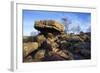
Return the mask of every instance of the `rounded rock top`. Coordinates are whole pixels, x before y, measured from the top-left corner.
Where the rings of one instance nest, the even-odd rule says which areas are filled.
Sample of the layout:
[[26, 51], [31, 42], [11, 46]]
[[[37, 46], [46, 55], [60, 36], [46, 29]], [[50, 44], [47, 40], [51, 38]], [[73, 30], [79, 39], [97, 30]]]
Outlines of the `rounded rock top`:
[[56, 32], [60, 33], [64, 32], [64, 25], [56, 21], [52, 20], [38, 20], [40, 21], [35, 21], [35, 26], [34, 24], [35, 29], [39, 30], [41, 32], [53, 32], [51, 33], [55, 32], [58, 33]]

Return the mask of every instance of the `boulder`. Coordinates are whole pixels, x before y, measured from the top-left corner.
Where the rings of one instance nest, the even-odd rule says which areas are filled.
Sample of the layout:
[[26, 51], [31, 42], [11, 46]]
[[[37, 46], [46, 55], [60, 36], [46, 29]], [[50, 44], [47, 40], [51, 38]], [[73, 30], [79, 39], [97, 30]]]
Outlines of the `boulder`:
[[35, 26], [34, 27], [41, 32], [52, 32], [53, 33], [54, 32], [59, 33], [64, 32], [64, 26], [61, 24], [53, 20], [41, 20], [39, 21], [35, 21]]
[[37, 52], [34, 57], [36, 59], [34, 60], [40, 61], [41, 59], [45, 57], [45, 51], [47, 50], [41, 50], [37, 51]]
[[29, 56], [24, 59], [23, 61], [26, 62], [32, 62], [33, 61], [32, 56], [29, 55]]
[[73, 58], [73, 57], [72, 53], [67, 50], [61, 50], [57, 52], [57, 54], [66, 60], [72, 60]]
[[40, 47], [41, 45], [46, 39], [44, 35], [42, 34], [38, 35], [36, 38], [36, 43], [37, 41]]
[[24, 43], [23, 46], [23, 56], [26, 57], [27, 56], [34, 51], [38, 49], [38, 43], [37, 42], [29, 43], [31, 42], [27, 43]]

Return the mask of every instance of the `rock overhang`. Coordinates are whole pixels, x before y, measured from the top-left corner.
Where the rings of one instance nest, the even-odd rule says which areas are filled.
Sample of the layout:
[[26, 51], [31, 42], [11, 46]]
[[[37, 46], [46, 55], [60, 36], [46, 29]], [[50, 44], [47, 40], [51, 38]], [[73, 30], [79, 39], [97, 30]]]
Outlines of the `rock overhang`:
[[49, 33], [47, 32], [56, 33], [60, 33], [64, 32], [64, 25], [60, 23], [56, 22], [58, 21], [50, 20], [38, 20], [40, 21], [35, 21], [35, 26], [34, 24], [35, 29], [36, 29], [41, 32], [46, 32]]

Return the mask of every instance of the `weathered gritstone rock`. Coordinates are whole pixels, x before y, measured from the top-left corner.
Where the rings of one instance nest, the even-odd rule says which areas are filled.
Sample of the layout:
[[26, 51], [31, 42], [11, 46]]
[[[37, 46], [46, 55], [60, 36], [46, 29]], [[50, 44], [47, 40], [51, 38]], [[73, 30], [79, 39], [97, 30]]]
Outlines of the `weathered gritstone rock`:
[[64, 50], [60, 50], [60, 49], [53, 48], [53, 51], [49, 51], [48, 54], [48, 56], [44, 57], [44, 59], [42, 60], [47, 61], [51, 61], [64, 60], [72, 60], [73, 59], [73, 55], [68, 51]]
[[35, 54], [34, 58], [35, 56], [35, 59], [39, 61], [40, 60], [45, 57], [45, 50], [40, 50]]
[[42, 33], [40, 36], [39, 34], [36, 38], [36, 43], [37, 41], [40, 47], [41, 45], [46, 39], [44, 35]]
[[29, 56], [25, 58], [24, 61], [25, 62], [32, 62], [33, 61], [32, 56]]
[[73, 55], [67, 50], [63, 50], [55, 48], [53, 48], [53, 52], [52, 50], [53, 54], [55, 54], [61, 57], [62, 58], [64, 58], [66, 60], [72, 60], [73, 59]]
[[61, 24], [53, 20], [39, 20], [41, 21], [37, 21], [36, 20], [35, 25], [34, 27], [41, 32], [52, 32], [53, 33], [54, 32], [59, 33], [64, 32], [64, 26]]
[[32, 42], [34, 43], [24, 43], [23, 46], [23, 55], [24, 57], [29, 56], [27, 55], [38, 49], [39, 46], [37, 42]]

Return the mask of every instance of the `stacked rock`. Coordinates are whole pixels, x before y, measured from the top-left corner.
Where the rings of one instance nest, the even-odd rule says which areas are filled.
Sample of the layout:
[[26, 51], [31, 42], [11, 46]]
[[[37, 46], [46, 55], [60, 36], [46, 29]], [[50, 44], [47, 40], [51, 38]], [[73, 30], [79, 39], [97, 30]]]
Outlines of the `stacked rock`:
[[[50, 61], [65, 60], [69, 60], [73, 59], [73, 55], [66, 49], [68, 48], [64, 49], [63, 49], [59, 46], [61, 46], [60, 42], [61, 44], [61, 40], [59, 39], [64, 32], [64, 26], [61, 24], [53, 20], [39, 20], [41, 21], [36, 21], [34, 26], [36, 30], [37, 28], [38, 32], [39, 30], [40, 32], [36, 37], [35, 41], [33, 43], [37, 45], [39, 45], [35, 47], [35, 52], [34, 50], [30, 50], [28, 51], [27, 49], [27, 54], [24, 55], [27, 55], [32, 56], [33, 60], [31, 61]], [[34, 44], [33, 46], [35, 46]]]

